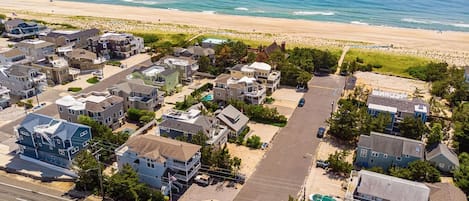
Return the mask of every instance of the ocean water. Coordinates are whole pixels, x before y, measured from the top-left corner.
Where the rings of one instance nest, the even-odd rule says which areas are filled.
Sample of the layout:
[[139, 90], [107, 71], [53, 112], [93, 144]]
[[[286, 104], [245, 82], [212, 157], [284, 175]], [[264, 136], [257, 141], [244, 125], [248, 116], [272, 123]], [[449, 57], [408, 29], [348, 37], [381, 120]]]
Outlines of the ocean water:
[[186, 11], [201, 12], [208, 14], [221, 14], [270, 17], [281, 18], [336, 22], [364, 25], [386, 26], [447, 31], [447, 30], [469, 32], [469, 0], [235, 0], [237, 1], [229, 0], [68, 0], [70, 1], [87, 2], [157, 8]]

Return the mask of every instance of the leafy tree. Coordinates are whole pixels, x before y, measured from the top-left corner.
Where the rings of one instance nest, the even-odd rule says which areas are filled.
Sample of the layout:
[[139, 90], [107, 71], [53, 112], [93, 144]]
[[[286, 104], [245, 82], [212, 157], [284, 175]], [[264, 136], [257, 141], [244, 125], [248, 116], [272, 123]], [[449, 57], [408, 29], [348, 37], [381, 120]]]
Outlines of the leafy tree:
[[424, 66], [410, 67], [412, 68], [407, 69], [407, 72], [412, 76], [424, 81], [428, 81], [432, 82], [441, 80], [445, 79], [446, 75], [446, 73], [448, 70], [448, 64], [446, 63], [436, 63], [432, 62]]
[[154, 119], [155, 115], [155, 113], [151, 111], [142, 110], [134, 108], [129, 108], [127, 112], [127, 118], [132, 121], [135, 121], [143, 123], [147, 123]]
[[239, 169], [241, 165], [242, 160], [241, 159], [237, 157], [233, 157], [232, 161], [231, 162], [232, 166], [235, 170], [239, 170]]
[[73, 164], [74, 168], [77, 172], [79, 178], [75, 184], [78, 190], [91, 191], [97, 192], [99, 188], [100, 183], [99, 182], [99, 165], [101, 165], [101, 170], [103, 170], [103, 167], [89, 151], [84, 150], [77, 154], [74, 159]]
[[261, 139], [259, 136], [255, 135], [252, 136], [247, 139], [246, 146], [247, 144], [247, 146], [255, 149], [259, 149], [260, 148], [262, 144]]
[[400, 132], [402, 136], [413, 139], [420, 140], [425, 133], [426, 131], [426, 127], [425, 125], [420, 119], [412, 117], [405, 117], [404, 119], [399, 125]]
[[293, 196], [289, 195], [288, 200], [289, 201], [298, 201], [298, 199], [295, 199]]
[[439, 123], [434, 123], [430, 133], [427, 139], [427, 143], [426, 141], [427, 147], [430, 146], [440, 143], [443, 139], [442, 125]]
[[306, 72], [301, 72], [297, 78], [296, 80], [298, 85], [307, 85], [308, 81], [311, 80], [312, 76], [312, 75]]
[[334, 154], [330, 154], [327, 160], [328, 163], [329, 161], [329, 167], [331, 171], [344, 174], [346, 175], [350, 173], [353, 168], [352, 164], [349, 163], [345, 161], [346, 157], [348, 156], [349, 152], [345, 151], [340, 151], [342, 152], [335, 151], [335, 153]]
[[197, 134], [192, 136], [191, 143], [196, 144], [202, 146], [206, 145], [206, 141], [209, 139], [203, 132], [199, 131]]
[[437, 81], [432, 83], [431, 90], [431, 94], [432, 94], [439, 97], [444, 97], [448, 94], [449, 90], [449, 83], [445, 80], [441, 80], [443, 81]]
[[248, 104], [243, 101], [239, 100], [233, 100], [235, 99], [228, 101], [228, 104], [230, 104], [234, 107], [241, 111], [243, 111], [250, 119], [250, 120], [262, 123], [266, 123], [281, 126], [283, 126], [287, 121], [286, 117], [283, 115], [279, 114], [276, 108], [270, 108], [265, 106]]
[[163, 195], [159, 191], [155, 191], [150, 189], [144, 184], [139, 182], [138, 176], [136, 172], [132, 168], [130, 165], [126, 164], [120, 171], [109, 178], [106, 187], [106, 191], [108, 196], [115, 200], [129, 201], [140, 200], [149, 200], [149, 199], [157, 201], [163, 201]]
[[361, 134], [358, 128], [359, 121], [359, 114], [356, 106], [354, 106], [351, 102], [347, 101], [342, 104], [337, 112], [333, 113], [332, 118], [329, 119], [328, 122], [330, 126], [329, 133], [333, 136], [339, 139], [346, 141], [356, 141], [359, 135]]
[[440, 180], [440, 172], [433, 166], [427, 161], [425, 161], [418, 160], [410, 163], [409, 162], [409, 167], [405, 168], [396, 167], [390, 168], [390, 175], [393, 176], [410, 180], [421, 182], [428, 182], [432, 183], [439, 182]]
[[268, 59], [267, 62], [268, 63], [274, 68], [272, 69], [277, 69], [280, 65], [285, 63], [286, 61], [285, 53], [279, 50], [275, 51], [270, 54]]
[[210, 58], [206, 56], [201, 56], [203, 57], [200, 57], [198, 61], [199, 67], [198, 71], [203, 72], [208, 72], [210, 68], [211, 62]]
[[382, 174], [385, 174], [385, 172], [382, 167], [377, 166], [373, 167], [372, 167], [366, 170], [370, 171]]
[[464, 152], [459, 155], [460, 166], [453, 172], [454, 181], [457, 186], [463, 190], [466, 194], [467, 195], [469, 195], [469, 154], [465, 152]]
[[256, 56], [256, 54], [252, 52], [248, 52], [247, 57], [247, 58], [246, 62], [248, 63], [252, 63], [256, 61], [257, 54]]
[[375, 117], [371, 119], [371, 123], [370, 126], [372, 131], [384, 133], [387, 126], [390, 125], [392, 121], [391, 116], [389, 113], [385, 112], [381, 112]]

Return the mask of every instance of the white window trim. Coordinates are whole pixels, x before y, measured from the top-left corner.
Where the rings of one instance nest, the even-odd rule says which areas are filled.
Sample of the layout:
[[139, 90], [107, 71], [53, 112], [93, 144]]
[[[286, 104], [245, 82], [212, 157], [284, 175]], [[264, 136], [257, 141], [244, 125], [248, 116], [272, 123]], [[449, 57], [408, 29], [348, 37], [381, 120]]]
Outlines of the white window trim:
[[82, 137], [88, 134], [88, 131], [86, 130], [80, 133], [80, 137]]
[[74, 154], [79, 151], [79, 147], [76, 146], [71, 149], [71, 154]]
[[364, 149], [361, 149], [360, 152], [360, 157], [367, 157], [368, 150]]
[[388, 158], [388, 154], [383, 154], [383, 158]]
[[397, 162], [398, 161], [401, 161], [402, 159], [402, 157], [396, 157]]
[[85, 147], [87, 147], [89, 143], [89, 141], [84, 141], [86, 142], [83, 142], [82, 146]]
[[371, 156], [374, 157], [379, 157], [379, 152], [372, 151]]
[[65, 150], [63, 149], [59, 149], [59, 154], [61, 155], [65, 155]]

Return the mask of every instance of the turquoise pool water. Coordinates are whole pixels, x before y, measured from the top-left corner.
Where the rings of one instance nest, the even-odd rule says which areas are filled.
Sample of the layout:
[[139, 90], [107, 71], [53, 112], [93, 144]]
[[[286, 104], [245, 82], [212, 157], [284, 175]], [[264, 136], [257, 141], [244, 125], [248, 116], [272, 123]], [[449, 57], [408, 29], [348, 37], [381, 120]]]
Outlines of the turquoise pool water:
[[202, 98], [202, 101], [213, 101], [213, 94], [209, 94], [205, 96]]

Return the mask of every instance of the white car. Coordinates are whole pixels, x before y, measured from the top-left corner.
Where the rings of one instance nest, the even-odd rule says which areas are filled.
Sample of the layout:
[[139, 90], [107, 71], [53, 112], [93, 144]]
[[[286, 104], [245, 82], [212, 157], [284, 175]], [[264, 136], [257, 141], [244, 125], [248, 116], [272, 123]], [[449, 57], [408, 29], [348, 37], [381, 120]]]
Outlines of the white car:
[[209, 183], [210, 179], [210, 176], [205, 174], [199, 174], [201, 175], [197, 175], [194, 180], [195, 180], [196, 183], [207, 186], [208, 184], [209, 186], [210, 181]]

